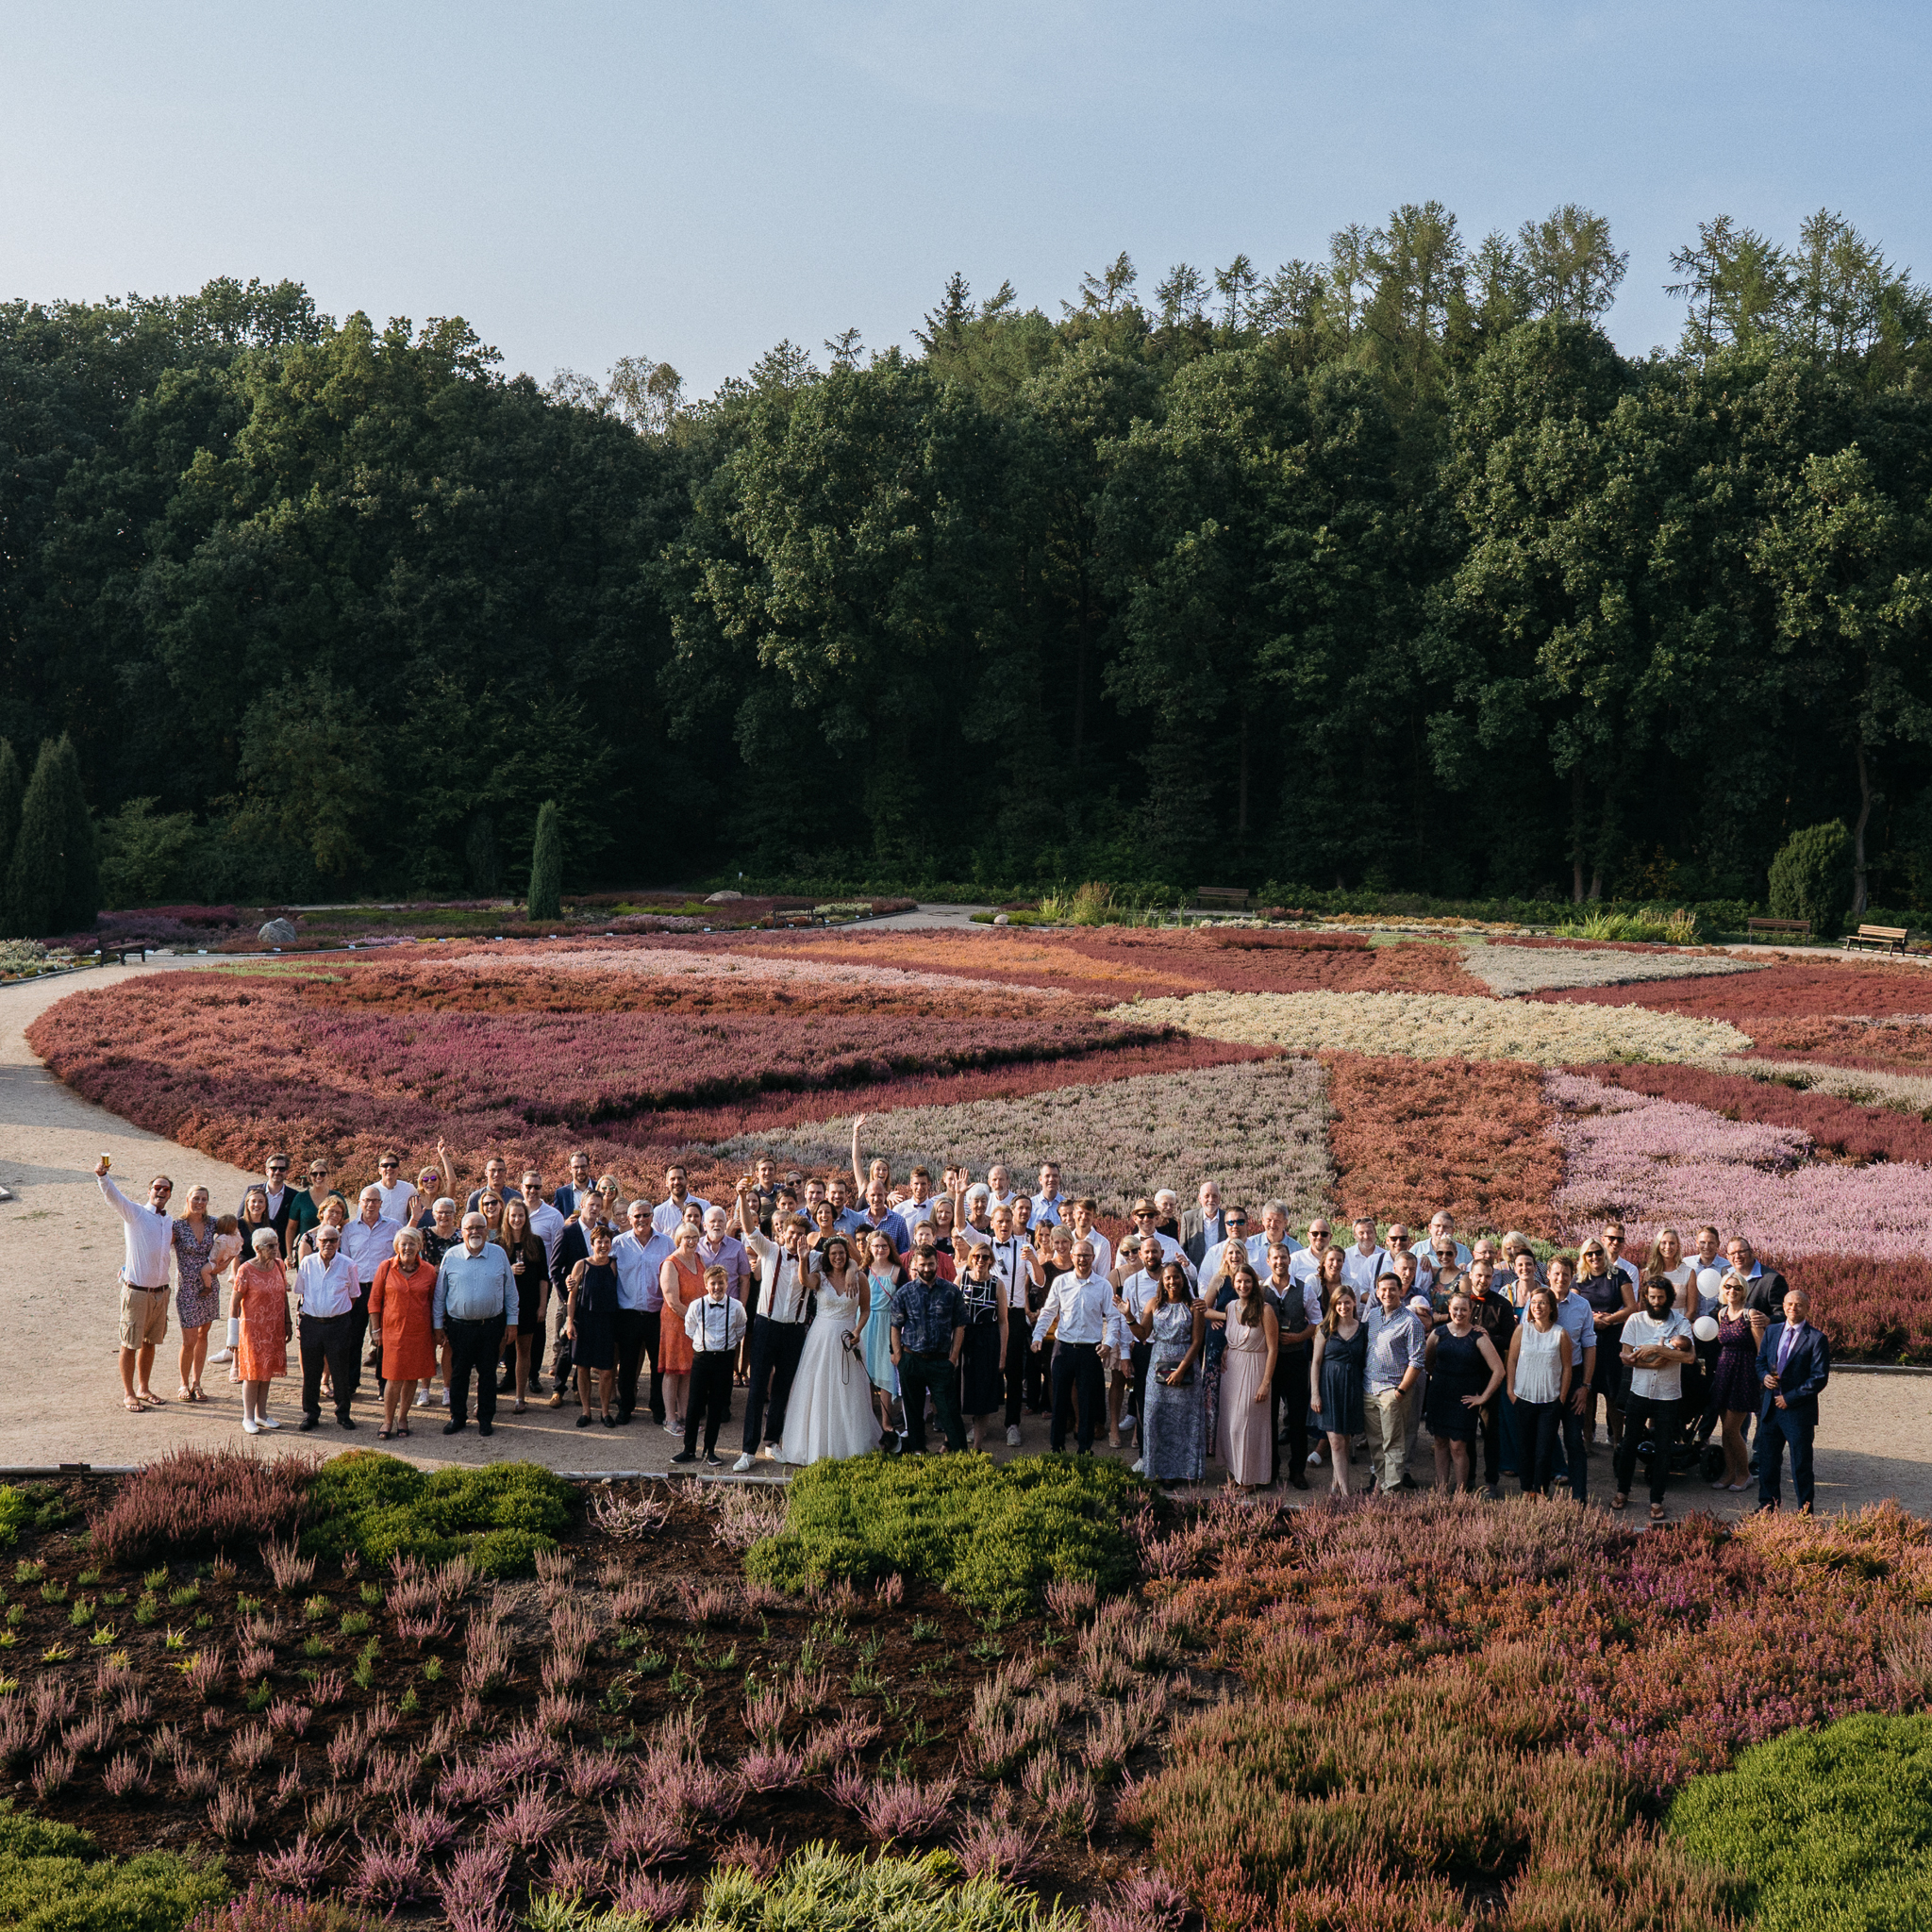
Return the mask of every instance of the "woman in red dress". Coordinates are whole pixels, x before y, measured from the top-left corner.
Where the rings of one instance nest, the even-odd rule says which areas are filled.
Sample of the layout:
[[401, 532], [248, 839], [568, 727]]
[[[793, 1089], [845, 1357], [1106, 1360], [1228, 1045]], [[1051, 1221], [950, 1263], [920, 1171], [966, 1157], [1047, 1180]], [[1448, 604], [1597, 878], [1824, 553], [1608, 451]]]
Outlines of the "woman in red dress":
[[422, 1232], [407, 1226], [394, 1237], [394, 1257], [379, 1264], [372, 1287], [369, 1314], [381, 1338], [381, 1359], [384, 1377], [384, 1423], [378, 1437], [409, 1436], [408, 1417], [418, 1384], [435, 1374], [436, 1357], [433, 1329], [433, 1307], [437, 1270], [425, 1259]]
[[245, 1432], [252, 1435], [281, 1426], [265, 1413], [270, 1381], [287, 1373], [288, 1284], [278, 1239], [272, 1227], [256, 1227], [253, 1232], [253, 1257], [238, 1266], [231, 1297], [231, 1310], [241, 1318], [236, 1371], [242, 1389]]

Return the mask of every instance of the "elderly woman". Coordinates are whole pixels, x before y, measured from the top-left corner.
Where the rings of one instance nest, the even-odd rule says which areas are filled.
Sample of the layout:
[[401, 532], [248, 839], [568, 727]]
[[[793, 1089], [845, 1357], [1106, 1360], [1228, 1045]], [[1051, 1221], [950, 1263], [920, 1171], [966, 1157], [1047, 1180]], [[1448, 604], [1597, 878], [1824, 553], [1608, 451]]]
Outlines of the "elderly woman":
[[659, 1284], [663, 1304], [660, 1324], [660, 1351], [667, 1413], [665, 1431], [682, 1437], [685, 1431], [686, 1407], [694, 1351], [684, 1323], [687, 1307], [703, 1297], [704, 1290], [704, 1265], [697, 1252], [702, 1230], [696, 1219], [685, 1219], [675, 1231], [673, 1254], [660, 1264]]
[[288, 1286], [278, 1238], [272, 1227], [257, 1227], [252, 1234], [253, 1255], [238, 1267], [232, 1301], [241, 1320], [237, 1357], [243, 1400], [243, 1429], [251, 1435], [281, 1426], [265, 1413], [270, 1381], [287, 1373]]
[[394, 1257], [379, 1264], [371, 1292], [370, 1316], [380, 1337], [385, 1375], [382, 1440], [409, 1436], [408, 1414], [419, 1385], [433, 1375], [436, 1368], [433, 1312], [437, 1270], [425, 1259], [423, 1233], [415, 1227], [405, 1227], [394, 1238]]

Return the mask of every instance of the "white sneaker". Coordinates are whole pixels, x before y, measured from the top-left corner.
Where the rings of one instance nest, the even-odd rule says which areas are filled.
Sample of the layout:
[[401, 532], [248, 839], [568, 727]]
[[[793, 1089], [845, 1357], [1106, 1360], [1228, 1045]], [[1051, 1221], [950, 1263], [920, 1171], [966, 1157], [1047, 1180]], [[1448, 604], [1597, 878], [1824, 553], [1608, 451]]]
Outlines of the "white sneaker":
[[1321, 1466], [1322, 1458], [1318, 1451], [1310, 1451], [1307, 1457], [1307, 1465], [1310, 1467]]
[[1138, 1474], [1144, 1474], [1145, 1470], [1144, 1458], [1135, 1460], [1131, 1467], [1131, 1473]]
[[1006, 1441], [1010, 1446], [1019, 1446], [1022, 1441], [1021, 1432], [1017, 1425], [1009, 1425], [1006, 1431]]
[[207, 1358], [209, 1363], [219, 1365], [225, 1365], [234, 1360], [234, 1352], [225, 1346], [219, 1351], [211, 1355]]
[[244, 1432], [250, 1435], [256, 1435], [260, 1433], [260, 1424], [252, 1418], [244, 1418], [242, 1425]]
[[754, 1457], [748, 1453], [741, 1453], [732, 1465], [733, 1473], [742, 1473], [748, 1471], [753, 1467]]
[[419, 1389], [413, 1400], [413, 1407], [417, 1408], [427, 1407], [430, 1404], [432, 1399], [430, 1391], [426, 1387]]
[[450, 1407], [450, 1393], [446, 1389], [440, 1391], [441, 1406], [446, 1408]]
[[763, 1442], [757, 1453], [759, 1459], [770, 1461], [775, 1460], [777, 1456], [777, 1445], [773, 1442]]
[[279, 1422], [266, 1415], [262, 1415], [258, 1419], [259, 1427], [264, 1430], [278, 1430], [282, 1425]]

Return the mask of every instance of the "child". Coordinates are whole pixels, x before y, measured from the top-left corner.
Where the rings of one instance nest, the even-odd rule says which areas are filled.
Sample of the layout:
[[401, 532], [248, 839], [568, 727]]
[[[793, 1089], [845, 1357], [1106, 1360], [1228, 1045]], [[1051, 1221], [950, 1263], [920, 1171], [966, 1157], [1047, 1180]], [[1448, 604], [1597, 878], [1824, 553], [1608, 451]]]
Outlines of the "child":
[[695, 1448], [702, 1412], [705, 1434], [705, 1459], [708, 1467], [723, 1467], [722, 1459], [716, 1453], [716, 1442], [728, 1408], [736, 1353], [747, 1322], [743, 1306], [729, 1294], [729, 1274], [724, 1267], [714, 1264], [704, 1269], [704, 1295], [690, 1302], [685, 1310], [685, 1331], [692, 1350], [690, 1390], [687, 1400], [683, 1449], [670, 1459], [686, 1465], [696, 1461]]
[[242, 1390], [245, 1432], [252, 1435], [279, 1428], [280, 1424], [266, 1415], [266, 1399], [271, 1379], [287, 1372], [286, 1343], [289, 1320], [286, 1268], [279, 1256], [279, 1241], [272, 1228], [258, 1228], [254, 1235], [254, 1259], [242, 1263], [237, 1271], [231, 1307], [238, 1311], [237, 1368]]

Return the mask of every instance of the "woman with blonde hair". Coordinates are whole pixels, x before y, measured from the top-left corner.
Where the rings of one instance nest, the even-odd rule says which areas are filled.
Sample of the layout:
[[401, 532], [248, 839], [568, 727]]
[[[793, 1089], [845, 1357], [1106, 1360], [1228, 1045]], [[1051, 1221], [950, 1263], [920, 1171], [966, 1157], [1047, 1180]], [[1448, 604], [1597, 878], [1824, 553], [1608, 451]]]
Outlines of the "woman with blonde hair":
[[1738, 1491], [1753, 1489], [1744, 1430], [1762, 1401], [1756, 1361], [1768, 1325], [1766, 1316], [1745, 1305], [1751, 1285], [1734, 1270], [1726, 1272], [1719, 1290], [1717, 1356], [1706, 1399], [1702, 1430], [1707, 1437], [1713, 1424], [1721, 1422], [1724, 1468], [1713, 1490]]
[[491, 1237], [508, 1256], [517, 1289], [519, 1307], [513, 1357], [505, 1361], [505, 1369], [513, 1369], [514, 1399], [512, 1413], [525, 1413], [534, 1351], [542, 1334], [548, 1285], [546, 1248], [530, 1225], [530, 1209], [520, 1193], [505, 1202], [498, 1227]]

